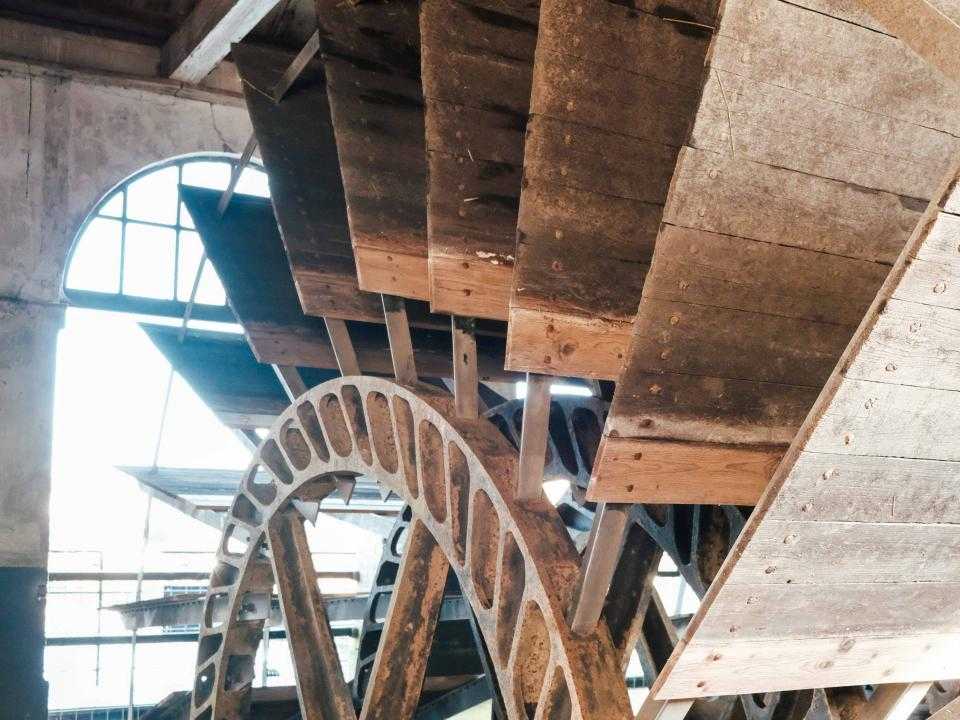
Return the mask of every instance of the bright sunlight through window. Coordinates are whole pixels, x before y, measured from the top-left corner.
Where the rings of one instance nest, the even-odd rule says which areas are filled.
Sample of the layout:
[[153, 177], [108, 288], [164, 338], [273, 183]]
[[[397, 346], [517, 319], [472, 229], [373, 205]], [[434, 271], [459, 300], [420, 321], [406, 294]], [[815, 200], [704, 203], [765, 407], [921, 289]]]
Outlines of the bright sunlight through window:
[[[75, 305], [182, 317], [184, 304], [188, 301], [203, 249], [201, 241], [181, 197], [181, 185], [190, 185], [223, 191], [229, 183], [232, 164], [227, 155], [185, 157], [152, 166], [127, 179], [103, 198], [81, 227], [69, 256], [64, 289], [65, 296]], [[208, 306], [208, 313], [201, 308], [196, 317], [224, 319], [226, 298], [222, 284], [211, 264], [206, 263], [195, 298], [198, 306]], [[260, 167], [248, 166], [239, 177], [236, 193], [269, 197], [267, 177]]]

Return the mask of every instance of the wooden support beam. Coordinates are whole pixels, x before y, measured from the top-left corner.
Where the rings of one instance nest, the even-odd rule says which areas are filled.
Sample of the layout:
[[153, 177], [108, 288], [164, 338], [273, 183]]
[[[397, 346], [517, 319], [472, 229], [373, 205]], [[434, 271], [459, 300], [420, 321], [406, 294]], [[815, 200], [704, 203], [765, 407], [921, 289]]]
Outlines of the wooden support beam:
[[342, 376], [351, 376], [360, 375], [361, 373], [355, 350], [345, 320], [325, 317], [324, 320], [329, 339]]
[[409, 528], [407, 541], [383, 629], [378, 652], [370, 675], [360, 720], [410, 720], [418, 704], [445, 586], [449, 565], [443, 552], [424, 524], [415, 518]]
[[142, 89], [150, 92], [178, 96], [226, 105], [242, 105], [243, 101], [240, 81], [233, 63], [224, 62], [212, 73], [197, 84], [185, 84], [160, 73], [161, 49], [155, 45], [101, 37], [0, 17], [0, 68], [32, 75], [74, 78], [94, 84]]
[[624, 540], [624, 535], [629, 517], [629, 505], [601, 503], [598, 507], [582, 562], [577, 585], [568, 615], [571, 630], [576, 634], [588, 635], [594, 631], [604, 608], [604, 602], [617, 566]]
[[309, 388], [307, 386], [296, 367], [275, 364], [273, 367], [276, 374], [287, 395], [291, 402], [306, 393]]
[[887, 684], [878, 686], [875, 690], [867, 708], [871, 711], [869, 720], [907, 720], [923, 699], [932, 684], [928, 682], [917, 682], [919, 683], [895, 684]]
[[550, 388], [553, 380], [550, 376], [527, 373], [527, 391], [524, 408], [517, 482], [517, 498], [523, 500], [538, 498], [542, 492], [543, 473], [549, 432]]
[[319, 30], [316, 30], [285, 71], [271, 93], [274, 103], [279, 103], [283, 98], [303, 71], [319, 50], [320, 46]]
[[693, 700], [685, 699], [660, 701], [656, 699], [651, 691], [646, 697], [634, 720], [683, 720], [693, 705]]
[[943, 707], [931, 716], [930, 720], [957, 720], [960, 716], [960, 698], [957, 698]]
[[233, 165], [229, 182], [227, 187], [222, 194], [217, 207], [218, 214], [222, 216], [225, 212], [235, 192], [238, 183], [243, 171], [249, 163], [257, 147], [257, 139], [255, 134], [251, 134], [237, 163]]
[[418, 378], [415, 363], [408, 319], [404, 299], [394, 296], [382, 295], [382, 300], [392, 362], [396, 379], [399, 383], [409, 385], [415, 384]]
[[953, 82], [960, 82], [960, 64], [957, 60], [960, 55], [960, 7], [955, 4], [925, 0], [859, 0], [859, 4], [869, 12], [887, 31], [896, 36], [927, 62], [936, 68]]
[[835, 715], [846, 720], [906, 720], [923, 699], [932, 684], [926, 681], [917, 683], [885, 684], [877, 685], [872, 695], [868, 699], [859, 688], [839, 688], [827, 692], [828, 704]]
[[206, 77], [229, 52], [231, 44], [242, 40], [276, 5], [279, 0], [201, 0], [181, 26], [169, 39], [162, 50], [162, 68], [165, 75], [183, 82], [196, 83]]
[[453, 348], [453, 363], [455, 404], [458, 416], [467, 419], [476, 419], [479, 412], [479, 395], [476, 340], [475, 334], [476, 324], [474, 319], [453, 315], [451, 319], [451, 325]]
[[350, 694], [343, 677], [339, 658], [316, 579], [316, 574], [302, 520], [295, 511], [277, 513], [269, 528], [269, 542], [273, 567], [293, 664], [302, 717], [306, 720], [354, 720], [355, 714]]

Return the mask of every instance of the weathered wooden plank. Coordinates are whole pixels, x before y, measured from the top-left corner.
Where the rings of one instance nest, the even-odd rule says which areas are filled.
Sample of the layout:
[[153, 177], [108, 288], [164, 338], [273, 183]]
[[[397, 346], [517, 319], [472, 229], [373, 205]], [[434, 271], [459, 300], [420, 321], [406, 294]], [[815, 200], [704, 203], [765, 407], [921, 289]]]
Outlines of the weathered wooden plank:
[[847, 372], [847, 377], [896, 384], [960, 391], [960, 348], [953, 348], [953, 340], [960, 332], [960, 310], [944, 308], [894, 299], [887, 302], [876, 321], [875, 330], [865, 343]]
[[[911, 582], [867, 583], [853, 587], [854, 583], [838, 583], [826, 581], [799, 586], [786, 593], [778, 585], [726, 585], [720, 595], [722, 601], [710, 630], [701, 636], [701, 640], [722, 641], [745, 637], [751, 642], [778, 639], [785, 642], [801, 639], [832, 637], [843, 639], [852, 636], [894, 636], [905, 629], [905, 616], [915, 617], [909, 626], [911, 633], [935, 635], [944, 632], [960, 632], [958, 617], [958, 583], [927, 583]], [[821, 605], [825, 612], [807, 616], [806, 609]], [[769, 607], [778, 607], [779, 613], [769, 613]], [[795, 622], [794, 618], [804, 618], [804, 623]]]
[[689, 375], [647, 372], [628, 366], [621, 377], [612, 411], [607, 420], [605, 436], [639, 437], [733, 444], [786, 444], [790, 442], [817, 397], [818, 388]]
[[543, 474], [549, 434], [549, 421], [552, 377], [528, 373], [526, 381], [527, 385], [527, 392], [523, 408], [523, 417], [519, 459], [516, 480], [516, 498], [524, 500], [532, 500], [540, 497], [543, 492]]
[[[548, 373], [566, 373], [616, 379], [624, 346], [583, 330], [603, 329], [590, 323], [631, 323], [661, 218], [677, 151], [687, 137], [700, 94], [700, 78], [718, 2], [685, 2], [669, 7], [644, 2], [634, 8], [593, 0], [575, 3], [570, 0], [542, 1], [524, 163], [525, 185], [521, 193], [516, 260], [510, 310], [509, 366]], [[557, 354], [556, 333], [543, 328], [558, 325], [579, 329], [564, 338]], [[539, 314], [546, 311], [560, 321], [544, 323]]]
[[325, 328], [341, 374], [343, 376], [360, 375], [360, 369], [355, 349], [345, 322], [334, 318], [325, 318]]
[[479, 391], [475, 329], [475, 319], [455, 316], [450, 319], [453, 347], [453, 363], [456, 411], [459, 417], [472, 420], [477, 419], [479, 410]]
[[960, 698], [957, 698], [946, 705], [931, 716], [935, 720], [955, 720], [960, 714]]
[[758, 79], [743, 75], [752, 69], [739, 62], [731, 71], [715, 65], [707, 83], [690, 144], [702, 149], [911, 197], [928, 197], [940, 176], [947, 168], [950, 149], [955, 142], [952, 136], [940, 131], [819, 97], [799, 93], [775, 83], [766, 72], [757, 72]]
[[294, 511], [278, 514], [268, 528], [272, 563], [292, 658], [301, 714], [305, 720], [352, 720], [355, 716], [350, 692], [344, 681], [338, 653], [328, 622], [303, 524], [303, 519]]
[[644, 297], [635, 322], [648, 340], [638, 337], [631, 347], [630, 363], [651, 373], [676, 373], [733, 379], [749, 378], [758, 382], [820, 387], [824, 383], [853, 332], [853, 327], [758, 312], [749, 312], [682, 302], [672, 302]]
[[655, 300], [684, 302], [705, 306], [766, 313], [814, 321], [854, 326], [859, 322], [889, 271], [889, 265], [726, 235], [664, 224], [657, 239], [657, 271], [647, 275], [642, 296]]
[[[837, 389], [832, 401], [805, 445], [809, 451], [856, 455], [870, 455], [960, 461], [960, 394], [954, 391], [906, 386], [852, 379], [846, 379]], [[899, 418], [909, 417], [919, 427], [936, 428], [939, 432], [904, 432]]]
[[619, 375], [630, 338], [630, 321], [616, 321], [570, 314], [552, 313], [541, 310], [527, 310], [514, 306], [510, 311], [508, 329], [506, 366], [508, 370], [530, 367], [540, 368], [545, 374], [564, 375], [602, 379], [616, 379]]
[[571, 630], [576, 634], [587, 635], [594, 632], [600, 619], [623, 546], [629, 515], [629, 505], [600, 503], [597, 508], [587, 545], [584, 552], [577, 583], [568, 613]]
[[956, 64], [956, 58], [960, 52], [960, 27], [955, 13], [951, 16], [948, 3], [936, 3], [929, 0], [898, 0], [894, 2], [885, 2], [881, 0], [859, 0], [859, 4], [878, 20], [887, 31], [897, 36], [922, 58], [935, 67], [948, 78], [956, 82], [960, 80]]
[[[727, 3], [710, 60], [710, 66], [753, 76], [784, 88], [881, 115], [956, 134], [960, 124], [951, 108], [956, 107], [959, 89], [924, 64], [904, 43], [886, 33], [876, 32], [849, 22], [839, 22], [830, 16], [776, 0], [736, 0]], [[911, 86], [911, 92], [901, 92], [904, 86]]]
[[764, 241], [775, 241], [779, 244], [889, 264], [895, 259], [924, 209], [926, 202], [742, 159], [726, 157], [686, 147], [680, 155], [663, 221], [671, 224]]
[[[960, 164], [956, 164], [923, 216], [802, 427], [689, 628], [686, 647], [674, 655], [653, 690], [659, 699], [778, 688], [829, 686], [882, 682], [920, 682], [955, 673], [953, 619], [938, 617], [934, 598], [943, 585], [960, 581], [955, 560], [959, 548], [960, 526], [954, 522], [957, 502], [950, 495], [952, 479], [939, 474], [953, 469], [959, 418], [956, 411], [956, 392], [857, 379], [848, 373], [866, 350], [910, 334], [910, 328], [888, 326], [883, 313], [910, 279], [910, 259], [923, 254], [927, 239], [946, 236], [935, 228], [940, 221], [953, 222], [942, 210], [953, 204]], [[753, 596], [750, 613], [777, 615], [782, 626], [794, 628], [789, 642], [759, 638], [757, 632], [743, 632], [739, 639], [731, 639], [731, 624], [722, 614], [734, 608], [725, 601], [740, 588], [749, 589], [763, 586], [777, 587], [776, 597]], [[899, 493], [890, 495], [889, 522], [884, 522], [877, 502], [899, 482], [906, 499], [929, 488], [931, 482], [941, 482], [919, 522], [904, 521], [894, 507]], [[850, 484], [846, 478], [867, 473], [886, 475], [865, 495], [863, 512], [851, 490], [869, 474]], [[918, 368], [929, 364], [929, 344], [916, 343], [916, 356], [905, 354], [902, 361]], [[875, 613], [898, 608], [896, 627], [880, 631], [858, 624], [871, 619], [881, 627], [889, 620]], [[819, 503], [832, 503], [829, 521], [801, 519]], [[876, 608], [856, 611], [858, 601], [876, 594]], [[827, 489], [835, 476], [846, 488], [836, 496]], [[882, 598], [884, 583], [900, 585], [892, 597]], [[802, 494], [814, 495], [814, 506], [796, 505]], [[945, 467], [930, 471], [931, 463], [908, 458], [932, 458]], [[948, 337], [941, 342], [941, 351], [948, 354], [955, 343]], [[737, 673], [748, 665], [756, 671], [738, 679]], [[953, 268], [960, 258], [943, 262]], [[873, 514], [880, 521], [862, 522]]]
[[406, 545], [364, 700], [359, 720], [409, 720], [413, 715], [419, 700], [449, 568], [446, 556], [422, 522], [415, 518], [408, 531]]
[[[906, 683], [956, 675], [955, 648], [960, 639], [960, 633], [929, 634], [920, 644], [915, 637], [902, 635], [855, 638], [823, 638], [797, 639], [785, 644], [782, 640], [747, 642], [735, 640], [714, 641], [693, 652], [683, 652], [676, 667], [678, 681], [666, 691], [653, 689], [659, 699], [669, 695], [702, 697], [764, 691], [771, 686], [789, 690], [860, 684], [863, 677], [880, 677], [884, 683]], [[709, 677], [701, 670], [709, 663], [718, 664], [720, 659], [725, 659], [729, 667], [750, 668], [750, 672], [711, 673]]]
[[365, 290], [429, 300], [426, 261], [426, 164], [419, 52], [418, 5], [411, 2], [383, 4], [347, 5], [325, 0], [317, 4], [328, 90], [360, 286]]
[[386, 327], [389, 340], [390, 352], [394, 374], [398, 383], [412, 385], [417, 382], [418, 376], [412, 342], [411, 333], [404, 300], [396, 297], [384, 295], [382, 301]]
[[426, 107], [426, 143], [428, 151], [428, 234], [431, 302], [433, 309], [464, 315], [506, 319], [512, 277], [523, 150], [523, 133], [528, 112], [534, 49], [537, 36], [537, 6], [504, 0], [476, 4], [437, 0], [422, 3], [420, 17], [423, 84]]
[[197, 83], [207, 76], [229, 52], [231, 44], [242, 40], [277, 4], [278, 0], [200, 0], [185, 21], [167, 41], [162, 50], [162, 67], [166, 75], [181, 82]]
[[696, 443], [630, 438], [606, 437], [601, 443], [597, 461], [604, 469], [602, 474], [593, 475], [586, 498], [596, 502], [717, 504], [754, 505], [764, 491], [786, 448], [782, 446], [751, 446]]
[[853, 457], [827, 453], [802, 452], [799, 456], [768, 514], [771, 518], [816, 521], [841, 521], [875, 523], [921, 523], [934, 516], [942, 523], [960, 523], [960, 465], [950, 462], [884, 457]]
[[960, 525], [933, 522], [919, 523], [857, 523], [854, 528], [850, 521], [812, 522], [801, 520], [780, 520], [770, 517], [757, 529], [750, 552], [738, 561], [739, 572], [730, 578], [726, 585], [785, 585], [859, 583], [943, 583], [956, 578], [956, 554], [960, 546]]
[[312, 315], [377, 322], [381, 317], [379, 297], [360, 291], [350, 241], [345, 201], [323, 72], [318, 62], [309, 64], [295, 83], [295, 91], [277, 105], [266, 96], [281, 78], [292, 57], [287, 53], [244, 44], [234, 46], [233, 55], [244, 83], [245, 95], [270, 181], [272, 203], [299, 297], [305, 312]]

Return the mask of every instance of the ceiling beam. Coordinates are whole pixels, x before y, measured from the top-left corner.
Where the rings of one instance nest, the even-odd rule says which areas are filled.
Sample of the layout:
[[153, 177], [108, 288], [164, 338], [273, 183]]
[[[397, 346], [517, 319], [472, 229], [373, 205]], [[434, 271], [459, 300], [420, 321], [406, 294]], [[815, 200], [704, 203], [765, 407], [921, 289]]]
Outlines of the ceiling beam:
[[174, 81], [158, 73], [161, 51], [157, 46], [124, 40], [94, 36], [7, 18], [0, 18], [0, 69], [15, 72], [68, 77], [114, 86], [138, 88], [153, 92], [183, 96], [220, 104], [242, 104], [241, 86], [235, 67], [230, 63], [223, 63], [200, 84], [190, 84]]
[[169, 39], [162, 50], [162, 66], [164, 74], [179, 81], [195, 83], [206, 77], [229, 52], [231, 44], [242, 40], [274, 7], [279, 0], [201, 0], [185, 21]]

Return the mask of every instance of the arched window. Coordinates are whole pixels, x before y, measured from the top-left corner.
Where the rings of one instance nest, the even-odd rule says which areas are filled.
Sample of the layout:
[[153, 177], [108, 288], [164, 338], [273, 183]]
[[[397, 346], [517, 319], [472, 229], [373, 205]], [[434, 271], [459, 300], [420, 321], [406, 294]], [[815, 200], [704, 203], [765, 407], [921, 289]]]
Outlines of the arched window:
[[[64, 297], [73, 305], [176, 317], [181, 317], [188, 301], [202, 252], [202, 244], [180, 195], [180, 185], [193, 185], [223, 191], [228, 184], [234, 159], [231, 155], [186, 156], [148, 167], [115, 186], [96, 206], [80, 227], [68, 257], [63, 287]], [[233, 321], [221, 283], [210, 263], [206, 263], [198, 288], [193, 317], [204, 320]], [[252, 164], [241, 173], [236, 189], [237, 193], [269, 197], [267, 177], [260, 166]]]

